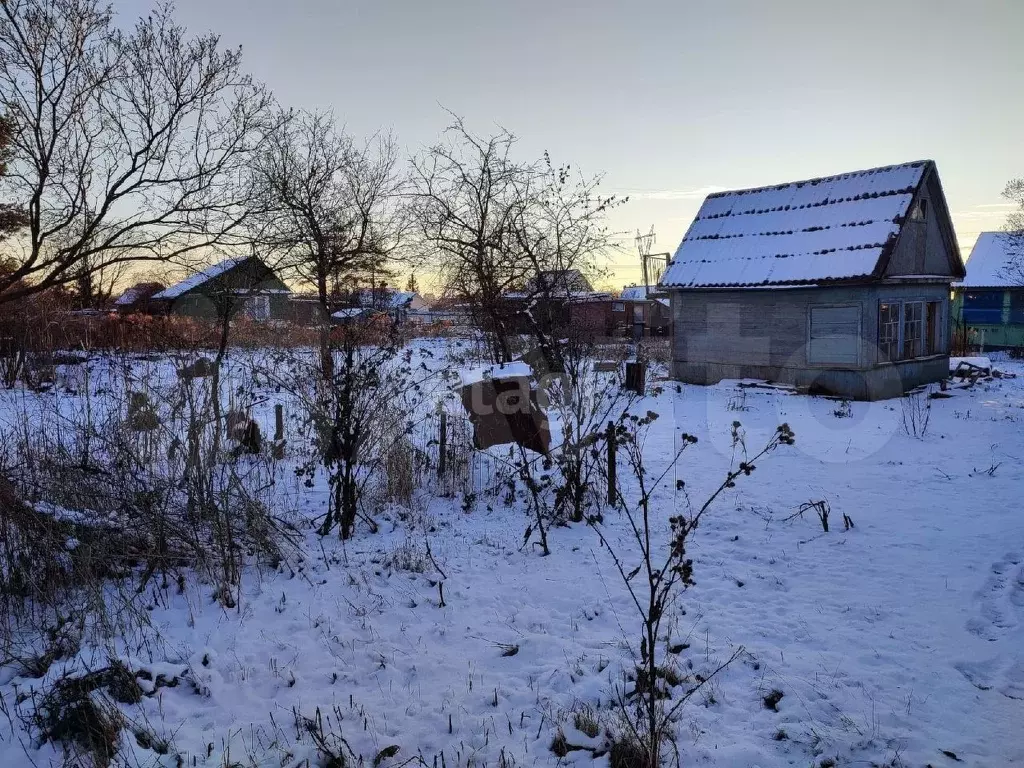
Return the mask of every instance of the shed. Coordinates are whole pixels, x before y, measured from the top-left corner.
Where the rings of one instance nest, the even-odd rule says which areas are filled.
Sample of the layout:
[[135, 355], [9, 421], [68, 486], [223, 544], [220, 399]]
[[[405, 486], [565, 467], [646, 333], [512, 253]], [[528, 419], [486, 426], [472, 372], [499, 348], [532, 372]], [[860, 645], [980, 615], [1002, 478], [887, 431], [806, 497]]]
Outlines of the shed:
[[1024, 231], [1012, 232], [982, 232], [976, 242], [966, 263], [966, 274], [963, 280], [955, 286], [954, 316], [966, 331], [969, 342], [988, 350], [1024, 349]]
[[169, 314], [209, 319], [215, 319], [224, 315], [234, 316], [240, 312], [255, 321], [288, 320], [290, 315], [289, 300], [290, 290], [263, 261], [256, 257], [243, 257], [219, 262], [154, 295], [151, 300], [153, 304]]
[[881, 399], [947, 377], [950, 342], [950, 284], [965, 275], [944, 195], [934, 161], [920, 161], [759, 188], [714, 193], [706, 198], [658, 285], [671, 296], [674, 329], [672, 370], [675, 377], [685, 382], [707, 384], [734, 377], [763, 379], [857, 399]]
[[671, 330], [671, 305], [667, 294], [659, 291], [655, 288], [642, 285], [625, 286], [619, 296], [616, 309], [625, 313], [624, 319], [635, 327], [634, 335], [667, 335]]

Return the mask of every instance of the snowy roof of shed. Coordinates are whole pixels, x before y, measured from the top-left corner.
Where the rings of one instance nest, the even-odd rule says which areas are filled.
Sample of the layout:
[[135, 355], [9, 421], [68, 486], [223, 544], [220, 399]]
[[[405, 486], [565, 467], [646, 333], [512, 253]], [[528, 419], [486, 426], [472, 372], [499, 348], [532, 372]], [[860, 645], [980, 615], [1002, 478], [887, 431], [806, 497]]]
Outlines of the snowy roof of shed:
[[641, 285], [639, 286], [628, 286], [624, 287], [620, 295], [620, 299], [627, 301], [643, 301], [648, 300], [657, 301], [665, 306], [669, 306], [669, 300], [665, 298], [663, 293], [659, 292], [655, 286], [650, 288]]
[[386, 290], [382, 292], [376, 292], [370, 289], [363, 289], [358, 296], [358, 300], [361, 306], [368, 307], [379, 307], [385, 309], [399, 309], [408, 305], [414, 300], [417, 294], [411, 291], [402, 291]]
[[355, 318], [367, 315], [372, 311], [370, 309], [363, 307], [344, 307], [332, 313], [331, 317], [338, 319]]
[[115, 306], [120, 307], [132, 306], [141, 300], [155, 295], [164, 289], [162, 284], [155, 282], [141, 282], [127, 289], [114, 303]]
[[242, 257], [222, 261], [212, 265], [203, 270], [192, 275], [178, 283], [167, 288], [151, 298], [160, 300], [177, 298], [220, 276], [243, 263], [252, 257]]
[[966, 263], [966, 275], [960, 285], [969, 288], [978, 288], [985, 287], [998, 288], [1024, 285], [1024, 232], [983, 232], [979, 236]]
[[722, 192], [708, 195], [661, 279], [659, 287], [749, 287], [816, 284], [826, 282], [862, 279], [872, 276], [894, 244], [914, 196], [933, 162], [920, 161], [753, 189]]

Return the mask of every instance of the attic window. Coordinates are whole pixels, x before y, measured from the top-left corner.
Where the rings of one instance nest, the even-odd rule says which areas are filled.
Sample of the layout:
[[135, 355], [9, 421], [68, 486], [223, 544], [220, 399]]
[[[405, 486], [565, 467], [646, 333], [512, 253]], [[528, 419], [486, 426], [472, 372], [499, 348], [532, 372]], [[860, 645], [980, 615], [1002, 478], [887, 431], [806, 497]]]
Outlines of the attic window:
[[921, 221], [925, 220], [927, 215], [927, 199], [921, 199], [914, 208], [911, 214], [911, 220]]

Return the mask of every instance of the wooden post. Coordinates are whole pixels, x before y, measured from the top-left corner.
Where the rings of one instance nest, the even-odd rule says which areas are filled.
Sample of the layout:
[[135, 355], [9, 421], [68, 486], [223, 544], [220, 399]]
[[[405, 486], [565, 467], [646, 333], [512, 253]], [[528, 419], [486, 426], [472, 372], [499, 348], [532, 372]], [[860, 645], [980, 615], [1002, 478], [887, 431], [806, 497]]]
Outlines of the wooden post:
[[284, 425], [283, 404], [275, 404], [275, 441], [280, 441], [284, 439]]
[[443, 478], [446, 471], [446, 452], [447, 430], [447, 412], [441, 411], [439, 415], [439, 454], [437, 474], [439, 478]]
[[645, 373], [645, 364], [641, 362], [627, 362], [625, 365], [625, 388], [638, 394], [644, 395]]
[[610, 420], [607, 427], [606, 438], [608, 446], [608, 469], [607, 473], [608, 479], [607, 500], [609, 505], [615, 505], [617, 497], [616, 488], [616, 452], [615, 429], [614, 423]]

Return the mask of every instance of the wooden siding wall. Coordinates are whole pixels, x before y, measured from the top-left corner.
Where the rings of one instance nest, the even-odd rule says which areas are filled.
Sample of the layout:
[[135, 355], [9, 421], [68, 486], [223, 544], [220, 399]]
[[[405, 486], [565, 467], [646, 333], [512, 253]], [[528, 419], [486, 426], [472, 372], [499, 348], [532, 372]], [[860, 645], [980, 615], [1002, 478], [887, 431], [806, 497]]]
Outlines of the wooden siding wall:
[[931, 174], [921, 190], [920, 199], [926, 201], [926, 218], [920, 221], [910, 220], [906, 222], [896, 243], [885, 274], [890, 277], [913, 275], [952, 275], [955, 259], [942, 235], [942, 231], [939, 225], [939, 212], [932, 200], [940, 195], [937, 179]]
[[[695, 291], [673, 291], [674, 336], [672, 344], [675, 375], [685, 381], [710, 384], [723, 378], [762, 378], [801, 384], [821, 378], [825, 371], [864, 371], [893, 366], [879, 363], [878, 342], [878, 307], [882, 301], [915, 300], [940, 302], [940, 350], [949, 350], [949, 286], [943, 283], [891, 284], [878, 283], [864, 286], [794, 289]], [[860, 336], [856, 363], [814, 365], [807, 361], [810, 309], [815, 306], [858, 307], [860, 315]], [[933, 378], [945, 363], [943, 358], [921, 375]], [[848, 355], [849, 340], [842, 342]], [[851, 391], [850, 396], [859, 397], [862, 393]]]

